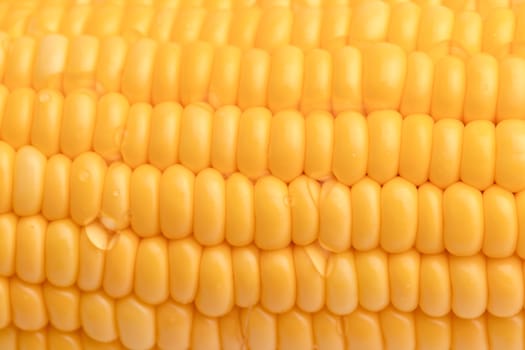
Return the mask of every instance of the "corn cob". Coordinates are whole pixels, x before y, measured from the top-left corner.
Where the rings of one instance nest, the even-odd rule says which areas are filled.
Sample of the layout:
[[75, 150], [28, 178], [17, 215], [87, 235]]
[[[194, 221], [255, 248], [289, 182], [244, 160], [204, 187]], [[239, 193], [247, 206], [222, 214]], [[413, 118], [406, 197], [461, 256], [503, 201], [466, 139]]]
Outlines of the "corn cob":
[[39, 36], [49, 33], [62, 33], [66, 35], [77, 35], [86, 34], [101, 37], [112, 35], [121, 35], [130, 40], [146, 37], [162, 41], [173, 40], [180, 43], [201, 40], [217, 45], [229, 44], [242, 48], [255, 47], [270, 51], [288, 43], [303, 49], [320, 47], [328, 49], [346, 43], [360, 43], [370, 41], [389, 41], [409, 51], [415, 50], [424, 51], [441, 50], [448, 45], [472, 54], [481, 51], [499, 55], [509, 51], [512, 44], [521, 44], [524, 11], [513, 12], [506, 1], [480, 2], [478, 7], [479, 13], [470, 11], [475, 4], [468, 5], [461, 9], [461, 2], [425, 5], [414, 2], [396, 2], [370, 1], [322, 3], [318, 2], [282, 2], [255, 4], [248, 2], [236, 4], [225, 2], [203, 4], [199, 7], [184, 7], [184, 3], [134, 4], [105, 3], [99, 4], [61, 5], [52, 4], [33, 9], [34, 3], [21, 5], [5, 3], [3, 20], [0, 24], [0, 29], [14, 36], [26, 35]]
[[0, 53], [0, 182], [0, 349], [221, 349], [524, 349], [523, 331], [525, 232], [522, 135], [525, 131], [521, 98], [524, 73], [520, 43], [522, 10], [505, 1], [444, 2], [442, 6], [413, 3], [287, 1], [150, 1], [96, 5], [54, 1], [0, 5], [0, 26], [5, 32]]

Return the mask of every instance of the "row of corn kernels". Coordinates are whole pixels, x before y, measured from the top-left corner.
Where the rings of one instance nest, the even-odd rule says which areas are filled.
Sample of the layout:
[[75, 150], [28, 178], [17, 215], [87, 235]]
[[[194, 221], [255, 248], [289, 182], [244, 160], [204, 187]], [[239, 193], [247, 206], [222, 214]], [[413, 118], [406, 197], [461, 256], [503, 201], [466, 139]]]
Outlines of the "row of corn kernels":
[[0, 321], [4, 322], [0, 332], [0, 344], [4, 350], [22, 349], [21, 342], [31, 339], [31, 349], [45, 349], [46, 336], [70, 335], [62, 340], [64, 349], [81, 349], [72, 345], [78, 342], [80, 335], [84, 345], [91, 344], [87, 349], [105, 347], [118, 346], [119, 341], [128, 349], [150, 349], [156, 345], [162, 349], [185, 349], [192, 343], [192, 349], [227, 349], [240, 349], [247, 344], [252, 349], [275, 349], [277, 345], [282, 349], [312, 349], [315, 343], [319, 349], [346, 349], [359, 344], [365, 348], [382, 349], [400, 346], [404, 349], [448, 349], [451, 345], [455, 349], [464, 349], [467, 343], [477, 345], [476, 349], [523, 349], [523, 311], [508, 317], [500, 317], [485, 313], [473, 318], [462, 318], [450, 313], [439, 316], [429, 316], [419, 309], [409, 312], [400, 311], [388, 306], [379, 312], [372, 312], [360, 307], [343, 316], [338, 316], [323, 308], [315, 312], [305, 312], [295, 308], [276, 314], [267, 310], [261, 305], [254, 305], [248, 308], [234, 307], [227, 314], [219, 316], [206, 316], [189, 304], [181, 304], [170, 300], [156, 306], [145, 304], [134, 295], [114, 300], [101, 291], [83, 293], [73, 288], [56, 288], [49, 285], [39, 286], [27, 284], [14, 278], [8, 282], [0, 278], [0, 301], [10, 303], [12, 310], [0, 311]]
[[180, 102], [184, 105], [206, 101], [213, 106], [237, 105], [242, 109], [267, 106], [274, 112], [292, 108], [306, 113], [316, 110], [325, 110], [337, 113], [350, 110], [368, 112], [385, 109], [399, 110], [402, 114], [429, 113], [436, 119], [451, 118], [469, 121], [480, 119], [495, 121], [525, 118], [525, 106], [519, 103], [525, 93], [525, 58], [516, 54], [497, 59], [487, 54], [475, 54], [467, 58], [460, 55], [446, 53], [435, 59], [423, 52], [405, 53], [399, 46], [388, 43], [373, 43], [361, 48], [345, 46], [331, 50], [313, 49], [304, 53], [295, 46], [281, 46], [272, 54], [260, 49], [243, 50], [234, 46], [222, 46], [215, 48], [210, 44], [200, 41], [181, 45], [174, 43], [157, 43], [150, 39], [142, 39], [128, 45], [123, 38], [112, 36], [101, 39], [82, 35], [70, 39], [61, 35], [47, 35], [38, 40], [32, 37], [5, 39], [5, 48], [0, 51], [0, 80], [11, 90], [24, 87], [37, 89], [54, 88], [68, 93], [83, 87], [99, 94], [110, 92], [121, 92], [132, 102]]
[[477, 120], [465, 125], [456, 119], [442, 119], [435, 122], [429, 115], [415, 114], [404, 118], [396, 111], [375, 111], [366, 116], [353, 112], [342, 112], [334, 118], [329, 113], [320, 111], [302, 115], [298, 111], [286, 110], [273, 114], [265, 108], [249, 108], [243, 112], [235, 106], [225, 106], [214, 110], [205, 104], [192, 104], [184, 108], [171, 101], [152, 106], [144, 103], [129, 104], [122, 95], [110, 93], [98, 100], [95, 95], [85, 91], [76, 91], [64, 97], [55, 91], [45, 90], [35, 94], [33, 90], [22, 88], [10, 93], [3, 89], [0, 96], [0, 135], [2, 142], [3, 172], [12, 173], [11, 152], [4, 146], [8, 145], [16, 150], [30, 144], [47, 157], [60, 153], [72, 159], [85, 152], [93, 150], [107, 162], [120, 160], [132, 168], [148, 163], [162, 171], [175, 164], [181, 164], [196, 174], [210, 166], [226, 176], [238, 171], [254, 181], [269, 173], [287, 183], [303, 174], [317, 180], [335, 179], [351, 187], [366, 175], [382, 185], [399, 175], [415, 185], [420, 185], [428, 181], [443, 189], [459, 181], [480, 190], [485, 190], [494, 183], [509, 191], [516, 193], [525, 189], [525, 179], [521, 174], [525, 169], [525, 160], [515, 155], [525, 150], [525, 120], [505, 120], [495, 125], [489, 121]]
[[499, 7], [486, 13], [460, 10], [456, 12], [444, 6], [406, 1], [389, 3], [381, 1], [359, 1], [351, 4], [325, 4], [321, 7], [295, 5], [266, 7], [260, 4], [230, 9], [201, 6], [181, 8], [141, 4], [129, 5], [107, 2], [100, 4], [66, 6], [53, 4], [41, 6], [37, 11], [34, 7], [5, 3], [0, 8], [0, 29], [12, 36], [30, 35], [36, 37], [52, 33], [61, 33], [69, 36], [85, 34], [101, 37], [119, 34], [132, 41], [142, 37], [148, 37], [160, 41], [173, 41], [181, 43], [202, 40], [217, 45], [229, 44], [243, 49], [253, 47], [271, 51], [281, 46], [289, 44], [305, 49], [320, 47], [327, 49], [347, 43], [359, 43], [379, 41], [389, 41], [407, 50], [431, 51], [441, 44], [449, 42], [470, 53], [481, 51], [496, 55], [502, 54], [513, 44], [520, 44], [525, 36], [525, 10], [514, 11], [507, 7]]
[[457, 256], [473, 255], [482, 250], [487, 256], [504, 257], [514, 254], [525, 255], [523, 233], [525, 197], [522, 192], [515, 194], [495, 185], [482, 192], [459, 181], [443, 190], [427, 182], [418, 187], [400, 177], [395, 177], [382, 185], [366, 176], [350, 187], [334, 180], [320, 183], [303, 175], [288, 184], [269, 174], [254, 182], [238, 172], [225, 178], [214, 168], [207, 168], [195, 174], [181, 165], [174, 165], [162, 171], [148, 164], [132, 169], [119, 161], [107, 166], [102, 157], [92, 152], [84, 153], [72, 160], [60, 154], [47, 158], [32, 146], [25, 146], [16, 152], [3, 142], [0, 151], [2, 182], [0, 188], [0, 212], [28, 216], [40, 213], [49, 220], [70, 218], [79, 225], [86, 225], [98, 219], [112, 231], [130, 227], [141, 237], [151, 237], [161, 233], [169, 239], [182, 238], [193, 234], [201, 245], [214, 245], [226, 241], [234, 245], [245, 245], [253, 242], [261, 249], [281, 249], [292, 243], [306, 245], [318, 239], [328, 250], [340, 252], [352, 247], [361, 250], [373, 249], [379, 245], [388, 252], [403, 252], [415, 246], [424, 253], [438, 253], [444, 249]]
[[[383, 248], [364, 251], [346, 250], [335, 254], [316, 243], [304, 246], [288, 246], [282, 249], [262, 250], [252, 246], [237, 247], [226, 244], [203, 246], [193, 238], [167, 240], [161, 236], [140, 238], [131, 230], [110, 231], [96, 223], [81, 228], [69, 220], [47, 221], [40, 216], [20, 218], [8, 214], [0, 216], [0, 224], [3, 231], [0, 247], [0, 275], [11, 279], [15, 276], [25, 283], [35, 284], [31, 290], [39, 290], [45, 281], [58, 288], [78, 287], [83, 293], [102, 289], [110, 298], [122, 298], [133, 293], [144, 303], [158, 305], [170, 299], [184, 304], [193, 303], [199, 311], [209, 316], [223, 316], [235, 306], [252, 307], [259, 303], [272, 313], [283, 313], [295, 306], [306, 312], [315, 312], [325, 307], [335, 314], [345, 315], [354, 311], [358, 305], [369, 311], [379, 312], [389, 305], [408, 313], [419, 307], [426, 314], [437, 317], [451, 312], [463, 318], [475, 318], [487, 311], [497, 316], [509, 318], [524, 307], [524, 281], [523, 262], [519, 257], [491, 258], [478, 254], [466, 256], [455, 256], [447, 254], [420, 254], [414, 250], [388, 254]], [[37, 296], [37, 292], [22, 293], [17, 290], [11, 293], [11, 299], [20, 294], [21, 302]], [[8, 298], [6, 280], [3, 295]], [[3, 312], [9, 314], [8, 307]]]

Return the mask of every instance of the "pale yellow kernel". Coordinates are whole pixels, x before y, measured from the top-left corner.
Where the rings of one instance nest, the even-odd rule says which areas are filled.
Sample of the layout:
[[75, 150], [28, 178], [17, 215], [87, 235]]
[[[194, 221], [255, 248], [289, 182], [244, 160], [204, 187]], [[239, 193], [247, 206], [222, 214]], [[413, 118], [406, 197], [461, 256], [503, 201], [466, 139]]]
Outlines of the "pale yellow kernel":
[[46, 283], [43, 287], [43, 295], [50, 323], [56, 329], [66, 332], [74, 331], [80, 328], [80, 309], [79, 305], [80, 299], [80, 291], [74, 286], [67, 288], [62, 288], [54, 287]]

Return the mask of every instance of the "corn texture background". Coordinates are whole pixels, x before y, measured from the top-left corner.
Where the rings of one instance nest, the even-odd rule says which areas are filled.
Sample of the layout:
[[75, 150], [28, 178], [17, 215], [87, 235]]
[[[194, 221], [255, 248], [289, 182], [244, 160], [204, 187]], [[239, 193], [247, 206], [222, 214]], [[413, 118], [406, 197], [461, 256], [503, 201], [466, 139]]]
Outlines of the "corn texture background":
[[509, 0], [0, 0], [0, 350], [160, 349], [165, 350], [416, 350], [524, 350], [525, 340], [525, 2]]

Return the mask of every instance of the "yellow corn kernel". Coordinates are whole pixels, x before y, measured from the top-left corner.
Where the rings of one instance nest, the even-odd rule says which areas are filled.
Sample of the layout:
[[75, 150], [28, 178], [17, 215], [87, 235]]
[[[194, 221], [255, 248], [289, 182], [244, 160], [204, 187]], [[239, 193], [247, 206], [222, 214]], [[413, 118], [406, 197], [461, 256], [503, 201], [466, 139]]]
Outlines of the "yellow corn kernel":
[[71, 165], [70, 176], [70, 211], [72, 219], [78, 224], [85, 225], [91, 222], [97, 217], [100, 210], [102, 190], [104, 183], [104, 179], [107, 168], [106, 164], [100, 156], [92, 152], [88, 152], [82, 154], [73, 161]]
[[69, 48], [64, 70], [63, 87], [66, 94], [78, 89], [86, 89], [93, 88], [92, 83], [95, 79], [95, 72], [97, 63], [97, 59], [99, 55], [99, 49], [100, 41], [91, 36], [81, 35], [80, 36], [72, 37]]
[[370, 164], [367, 158], [370, 158], [371, 146], [369, 138], [374, 135], [369, 135], [370, 125], [372, 123], [361, 115], [351, 112], [347, 112], [338, 115], [333, 122], [333, 141], [332, 148], [333, 152], [332, 159], [332, 171], [338, 180], [348, 185], [354, 183], [365, 175]]
[[317, 237], [319, 222], [319, 215], [316, 204], [319, 199], [321, 187], [316, 181], [305, 176], [300, 176], [290, 183], [288, 188], [289, 194], [286, 200], [290, 206], [291, 212], [291, 230], [292, 240], [295, 244], [306, 245], [315, 241]]
[[488, 292], [487, 311], [493, 315], [499, 317], [510, 317], [519, 313], [523, 306], [523, 296], [524, 290], [522, 280], [523, 282], [522, 262], [516, 257], [501, 259], [488, 259], [487, 264], [487, 284]]
[[234, 300], [233, 294], [234, 290], [231, 249], [226, 245], [218, 245], [204, 250], [200, 260], [199, 285], [195, 299], [195, 305], [198, 310], [206, 316], [215, 317], [227, 314], [233, 306]]
[[180, 129], [180, 134], [179, 157], [181, 164], [188, 168], [194, 172], [198, 172], [208, 167], [210, 163], [210, 152], [212, 133], [213, 117], [212, 110], [207, 106], [198, 104], [189, 108], [185, 108], [181, 116]]
[[353, 343], [355, 346], [363, 348], [381, 348], [383, 343], [379, 321], [378, 314], [367, 311], [358, 308], [356, 311], [348, 315], [343, 318], [343, 327], [347, 344]]
[[157, 338], [157, 345], [163, 349], [175, 349], [173, 350], [185, 349], [189, 347], [193, 320], [193, 307], [188, 305], [179, 304], [169, 301], [158, 307], [156, 314], [156, 324], [158, 329]]
[[429, 171], [432, 158], [433, 124], [432, 118], [427, 115], [416, 114], [407, 116], [403, 121], [402, 125], [399, 161], [399, 175], [403, 178], [408, 180], [416, 185], [422, 185], [428, 178]]
[[457, 348], [464, 346], [471, 346], [473, 345], [481, 349], [488, 349], [488, 345], [485, 339], [488, 337], [485, 317], [481, 317], [473, 319], [465, 319], [453, 316], [451, 322], [452, 339], [451, 341], [453, 346]]
[[[387, 256], [384, 251], [376, 249], [370, 251], [356, 253], [355, 260], [359, 301], [360, 306], [371, 311], [377, 311], [381, 310], [388, 305], [390, 300], [388, 278], [388, 267]], [[376, 278], [371, 278], [373, 276]]]
[[[211, 105], [219, 107], [229, 105], [235, 105], [239, 91], [240, 68], [241, 64], [242, 51], [238, 47], [232, 46], [225, 46], [217, 49], [214, 58], [208, 93], [209, 94], [208, 99]], [[171, 66], [172, 62], [169, 63]]]
[[155, 330], [156, 326], [154, 309], [152, 306], [144, 304], [139, 301], [133, 296], [130, 296], [115, 302], [115, 313], [117, 328], [122, 344], [127, 347], [150, 348], [155, 344], [156, 335]]
[[36, 42], [32, 37], [22, 36], [13, 40], [13, 41], [9, 48], [5, 63], [5, 71], [3, 80], [6, 86], [11, 90], [18, 88], [31, 86], [34, 56], [36, 48]]
[[166, 170], [162, 175], [160, 179], [159, 189], [160, 213], [160, 225], [162, 233], [168, 238], [173, 239], [182, 238], [191, 234], [193, 226], [193, 221], [194, 209], [193, 205], [194, 197], [194, 188], [195, 176], [190, 170], [179, 165], [173, 165]]
[[138, 103], [131, 106], [129, 110], [126, 123], [125, 128], [122, 132], [122, 136], [116, 136], [119, 143], [119, 138], [121, 138], [120, 147], [120, 153], [123, 160], [134, 168], [142, 164], [147, 162], [147, 149], [149, 142], [152, 108], [150, 105], [143, 103]]
[[371, 45], [363, 50], [363, 104], [366, 111], [369, 112], [386, 109], [398, 109], [400, 105], [407, 68], [406, 55], [401, 48], [392, 44], [383, 43], [371, 44]]
[[359, 280], [358, 267], [354, 255], [348, 251], [344, 253], [334, 254], [329, 257], [326, 267], [325, 278], [326, 292], [326, 308], [336, 315], [344, 315], [353, 312], [356, 308], [360, 299], [360, 292], [357, 286]]
[[45, 249], [47, 221], [40, 216], [22, 217], [18, 222], [16, 230], [15, 261], [15, 271], [17, 276], [23, 281], [28, 283], [37, 284], [42, 283], [45, 279]]
[[205, 245], [212, 245], [217, 244], [223, 241], [225, 236], [225, 183], [223, 178], [217, 170], [213, 169], [205, 169], [195, 177], [194, 188], [194, 207], [193, 224], [194, 236], [199, 243]]
[[313, 332], [311, 324], [312, 323], [310, 314], [304, 313], [298, 310], [292, 310], [284, 314], [279, 315], [277, 319], [277, 332], [279, 341], [278, 346], [280, 348], [313, 348], [314, 341]]
[[436, 62], [434, 72], [435, 81], [432, 92], [430, 112], [434, 119], [442, 119], [447, 118], [460, 119], [463, 111], [463, 103], [465, 95], [466, 78], [465, 69], [465, 63], [459, 58], [449, 55], [441, 58]]
[[114, 244], [107, 252], [105, 258], [105, 262], [103, 278], [103, 289], [111, 298], [120, 298], [129, 294], [133, 288], [135, 269], [139, 239], [131, 230], [126, 230], [117, 233], [118, 235]]
[[402, 178], [396, 177], [385, 184], [382, 189], [381, 194], [381, 206], [380, 211], [381, 215], [380, 244], [383, 249], [390, 253], [397, 253], [405, 251], [411, 248], [414, 244], [416, 236], [417, 210], [417, 198], [418, 196], [416, 187]]
[[451, 309], [452, 291], [451, 293], [450, 279], [449, 264], [446, 257], [442, 255], [424, 255], [421, 257], [420, 268], [419, 291], [419, 306], [425, 314], [434, 317], [441, 317], [447, 315]]
[[190, 238], [179, 240], [173, 240], [169, 242], [168, 247], [169, 270], [170, 276], [170, 294], [174, 301], [184, 304], [193, 301], [197, 291], [199, 266], [202, 253], [202, 247], [196, 241]]
[[470, 184], [478, 189], [483, 190], [490, 186], [494, 182], [495, 164], [495, 128], [494, 124], [488, 121], [474, 121], [464, 126], [460, 177], [461, 181]]
[[139, 243], [137, 250], [136, 256], [134, 278], [134, 289], [136, 296], [146, 303], [155, 305], [160, 304], [167, 300], [169, 293], [168, 249], [166, 240], [162, 237], [151, 237], [153, 238], [142, 239]]
[[380, 215], [380, 194], [381, 188], [379, 184], [367, 177], [365, 177], [353, 186], [351, 192], [351, 221], [351, 232], [352, 246], [359, 250], [369, 250], [378, 246], [380, 237], [379, 233], [381, 220]]
[[271, 61], [270, 55], [265, 51], [258, 49], [249, 49], [244, 52], [241, 59], [240, 68], [239, 86], [237, 100], [238, 106], [242, 109], [253, 107], [265, 106], [267, 101], [267, 93], [268, 83]]
[[301, 97], [303, 82], [304, 60], [304, 55], [298, 48], [290, 46], [286, 46], [278, 48], [272, 53], [270, 69], [268, 79], [268, 90], [267, 103], [269, 108], [274, 112], [278, 112], [287, 109], [294, 109], [298, 108]]
[[[434, 82], [434, 64], [429, 56], [421, 52], [411, 52], [407, 57], [407, 68], [405, 82], [402, 94], [400, 108], [401, 114], [406, 115], [421, 113], [429, 113], [433, 99], [432, 91]], [[403, 2], [400, 4], [411, 4], [408, 2]]]
[[88, 91], [79, 90], [67, 96], [64, 101], [64, 107], [62, 121], [60, 128], [60, 152], [71, 158], [76, 157], [82, 153], [90, 150], [95, 126], [96, 108], [96, 96]]
[[461, 150], [463, 142], [463, 126], [461, 122], [453, 119], [439, 120], [435, 125], [433, 129], [432, 142], [432, 153], [429, 170], [429, 180], [441, 188], [446, 188], [450, 186], [454, 183], [459, 180], [461, 156]]
[[322, 185], [319, 197], [319, 242], [323, 248], [331, 252], [342, 252], [350, 248], [351, 242], [351, 224], [352, 220], [351, 213], [351, 193], [349, 188], [333, 180], [329, 180]]
[[[131, 209], [130, 205], [131, 177], [132, 172], [130, 168], [121, 163], [112, 163], [107, 169], [105, 177], [101, 201], [99, 220], [106, 228], [113, 231], [123, 229], [129, 226]], [[139, 197], [139, 201], [143, 199]]]
[[121, 90], [121, 77], [122, 76], [128, 48], [127, 44], [122, 37], [114, 36], [109, 36], [102, 39], [99, 48], [99, 54], [96, 67], [95, 78], [96, 80], [95, 89], [101, 92], [116, 92]]
[[216, 111], [213, 118], [211, 146], [210, 154], [212, 167], [216, 169], [223, 174], [228, 175], [237, 170], [236, 160], [235, 156], [238, 137], [239, 121], [241, 113], [240, 109], [235, 106], [226, 106], [218, 109]]
[[10, 280], [10, 288], [12, 317], [12, 321], [15, 326], [21, 330], [28, 331], [35, 331], [45, 327], [48, 322], [47, 310], [46, 310], [43, 297], [41, 285], [37, 285], [26, 283], [18, 279], [14, 278]]
[[73, 285], [77, 280], [79, 245], [79, 229], [75, 224], [68, 220], [51, 222], [47, 227], [45, 235], [45, 267], [47, 280], [56, 287], [67, 287]]
[[235, 304], [241, 307], [246, 308], [253, 307], [259, 301], [261, 288], [259, 257], [259, 250], [252, 246], [233, 248], [231, 253], [234, 290]]
[[87, 335], [95, 340], [102, 342], [109, 342], [115, 340], [118, 336], [115, 318], [116, 308], [115, 301], [99, 291], [92, 293], [81, 293], [79, 304], [80, 316], [80, 320], [83, 330]]
[[331, 88], [332, 104], [332, 108], [335, 113], [339, 113], [348, 110], [353, 110], [359, 112], [363, 111], [363, 93], [362, 89], [363, 77], [363, 59], [361, 51], [351, 46], [346, 46], [333, 49], [332, 66], [332, 84]]
[[49, 88], [62, 89], [63, 73], [65, 69], [69, 42], [65, 36], [59, 34], [45, 35], [39, 40], [36, 46], [34, 55], [32, 84], [36, 89]]
[[496, 150], [495, 173], [495, 182], [508, 190], [515, 192], [521, 191], [525, 188], [525, 184], [520, 174], [525, 164], [525, 160], [521, 156], [521, 150], [525, 145], [521, 136], [525, 131], [525, 123], [521, 120], [509, 120], [508, 122], [499, 124], [496, 128]]
[[465, 256], [469, 256], [476, 253], [481, 249], [483, 242], [483, 231], [484, 227], [483, 214], [483, 203], [482, 194], [469, 186], [458, 182], [446, 189], [443, 193], [443, 228], [444, 242], [446, 249], [454, 255]]
[[255, 224], [254, 241], [257, 246], [263, 249], [279, 249], [284, 248], [291, 242], [291, 215], [289, 205], [288, 189], [285, 183], [271, 176], [266, 176], [257, 181], [254, 187], [254, 200]]
[[290, 42], [293, 17], [291, 9], [279, 7], [274, 7], [276, 8], [266, 10], [262, 12], [258, 25], [258, 30], [255, 39], [255, 46], [265, 50], [272, 51], [286, 43]]
[[145, 164], [138, 167], [131, 173], [129, 190], [130, 212], [130, 222], [132, 230], [141, 237], [151, 237], [157, 235], [160, 229], [159, 220], [159, 200], [160, 180], [161, 174], [158, 169], [148, 164]]
[[78, 289], [74, 286], [66, 288], [54, 287], [49, 284], [44, 284], [43, 289], [43, 296], [49, 319], [49, 324], [59, 330], [67, 332], [79, 329], [81, 325], [80, 320], [80, 299], [80, 294]]
[[414, 51], [418, 33], [417, 29], [420, 24], [420, 18], [421, 8], [413, 2], [396, 2], [391, 6], [390, 21], [388, 25], [387, 40], [401, 47], [407, 51]]
[[241, 324], [246, 324], [246, 327], [244, 331], [247, 339], [246, 344], [252, 349], [272, 349], [276, 348], [277, 339], [276, 328], [276, 314], [266, 312], [260, 305], [252, 309], [244, 309], [241, 315]]
[[109, 236], [104, 227], [97, 224], [90, 224], [81, 230], [79, 241], [79, 262], [78, 279], [77, 284], [80, 289], [84, 291], [94, 291], [98, 289], [102, 286], [105, 258], [105, 248], [109, 247]]
[[502, 319], [491, 315], [487, 315], [488, 335], [489, 342], [488, 346], [493, 348], [501, 346], [516, 349], [524, 346], [525, 340], [523, 336], [521, 335], [519, 330], [523, 328], [523, 313], [521, 312], [515, 316]]
[[262, 251], [260, 255], [261, 292], [260, 296], [261, 304], [269, 311], [273, 313], [280, 313], [285, 312], [291, 309], [295, 302], [296, 292], [295, 271], [293, 261], [292, 249], [288, 247], [280, 250]]
[[58, 91], [49, 89], [50, 90], [42, 90], [37, 94], [33, 111], [34, 115], [32, 121], [30, 139], [32, 145], [38, 149], [48, 157], [49, 157], [59, 152], [60, 132], [63, 111], [64, 97]]
[[443, 230], [443, 192], [437, 187], [429, 183], [425, 183], [418, 188], [418, 208], [417, 229], [415, 246], [418, 251], [427, 254], [441, 253], [444, 249]]
[[457, 316], [465, 318], [475, 318], [481, 316], [487, 304], [488, 292], [487, 292], [486, 261], [484, 257], [480, 255], [474, 255], [466, 257], [459, 257], [451, 256], [449, 263], [450, 267], [451, 303], [452, 310]]
[[122, 73], [121, 83], [122, 85], [122, 92], [127, 96], [131, 103], [140, 102], [150, 102], [152, 85], [152, 78], [154, 69], [155, 55], [157, 49], [155, 42], [149, 39], [144, 39], [138, 41], [130, 47], [127, 56]]
[[[367, 118], [368, 130], [368, 175], [373, 179], [382, 184], [395, 177], [398, 172], [399, 164], [399, 157], [401, 140], [402, 119], [398, 112], [386, 111], [379, 111], [370, 114]], [[356, 152], [358, 157], [362, 152]], [[381, 138], [381, 142], [377, 141]]]

